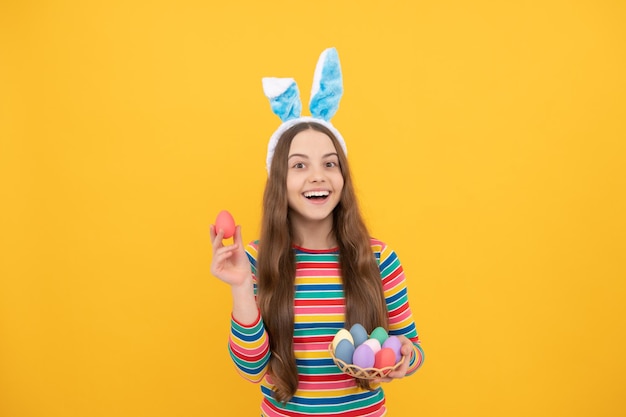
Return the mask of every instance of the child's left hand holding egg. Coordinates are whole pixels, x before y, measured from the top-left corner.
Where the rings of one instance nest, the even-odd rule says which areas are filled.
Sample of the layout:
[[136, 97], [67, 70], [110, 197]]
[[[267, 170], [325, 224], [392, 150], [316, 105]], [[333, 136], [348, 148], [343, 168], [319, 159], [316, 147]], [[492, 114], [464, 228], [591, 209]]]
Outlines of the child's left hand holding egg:
[[[247, 284], [251, 279], [250, 266], [242, 243], [241, 228], [235, 225], [235, 222], [231, 214], [227, 211], [223, 210], [218, 215], [216, 219], [215, 224], [210, 226], [210, 236], [213, 247], [213, 256], [211, 266], [211, 274], [228, 284], [232, 286], [239, 286], [243, 284]], [[233, 245], [224, 245], [222, 239], [233, 237]]]

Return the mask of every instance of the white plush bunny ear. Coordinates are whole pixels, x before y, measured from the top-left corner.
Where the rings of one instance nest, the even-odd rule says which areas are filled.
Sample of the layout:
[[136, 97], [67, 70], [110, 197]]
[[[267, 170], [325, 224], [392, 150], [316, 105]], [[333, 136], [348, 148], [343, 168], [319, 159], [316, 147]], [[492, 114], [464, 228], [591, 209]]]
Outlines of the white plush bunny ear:
[[311, 116], [301, 116], [302, 106], [298, 89], [296, 82], [291, 78], [262, 78], [264, 94], [269, 98], [272, 110], [283, 122], [269, 139], [266, 161], [267, 172], [270, 172], [273, 156], [279, 139], [288, 129], [300, 123], [312, 123], [320, 124], [328, 128], [337, 139], [345, 154], [347, 155], [347, 150], [345, 142], [340, 132], [334, 127], [330, 121], [338, 109], [339, 102], [343, 93], [342, 76], [337, 52], [335, 48], [329, 48], [322, 52], [319, 59], [315, 70], [311, 98], [309, 105]]
[[343, 94], [343, 86], [341, 68], [337, 51], [335, 48], [328, 48], [321, 53], [315, 70], [310, 102], [309, 107], [313, 117], [329, 121], [335, 114], [339, 106], [339, 102]]
[[283, 122], [300, 117], [302, 108], [299, 91], [296, 82], [291, 78], [281, 78], [267, 77], [262, 79], [264, 93], [269, 100], [273, 112], [280, 117]]

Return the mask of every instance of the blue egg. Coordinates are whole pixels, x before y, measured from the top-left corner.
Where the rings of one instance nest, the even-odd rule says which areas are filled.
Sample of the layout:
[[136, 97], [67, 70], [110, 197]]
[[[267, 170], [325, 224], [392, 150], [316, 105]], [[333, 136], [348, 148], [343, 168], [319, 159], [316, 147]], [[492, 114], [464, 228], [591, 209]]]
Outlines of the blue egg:
[[341, 360], [347, 364], [352, 364], [353, 360], [353, 355], [355, 348], [353, 344], [347, 339], [342, 339], [337, 345], [334, 351], [335, 357]]
[[350, 329], [350, 332], [353, 338], [355, 347], [357, 347], [367, 340], [368, 339], [368, 335], [366, 330], [362, 325], [357, 323], [358, 324], [354, 324]]

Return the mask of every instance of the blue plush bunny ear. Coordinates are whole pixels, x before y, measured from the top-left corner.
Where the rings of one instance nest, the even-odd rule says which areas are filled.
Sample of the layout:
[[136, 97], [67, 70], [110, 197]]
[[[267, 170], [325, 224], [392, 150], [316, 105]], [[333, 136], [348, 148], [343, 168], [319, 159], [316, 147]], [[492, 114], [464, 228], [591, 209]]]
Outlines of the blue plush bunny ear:
[[313, 84], [309, 106], [312, 117], [319, 118], [328, 121], [334, 116], [339, 106], [339, 102], [342, 96], [343, 92], [342, 74], [337, 51], [335, 48], [328, 48], [322, 52], [319, 59], [315, 70]]
[[302, 108], [299, 91], [296, 82], [291, 78], [278, 78], [268, 77], [262, 79], [264, 93], [269, 100], [273, 112], [280, 117], [283, 122], [300, 117]]

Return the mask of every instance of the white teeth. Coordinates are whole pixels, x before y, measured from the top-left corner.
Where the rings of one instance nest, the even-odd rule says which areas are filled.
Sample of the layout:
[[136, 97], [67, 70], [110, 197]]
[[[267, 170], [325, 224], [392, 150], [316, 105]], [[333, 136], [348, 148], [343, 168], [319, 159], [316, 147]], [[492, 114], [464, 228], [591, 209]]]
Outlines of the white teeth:
[[329, 195], [329, 191], [310, 191], [304, 193], [304, 196], [308, 198], [313, 197], [325, 197]]

